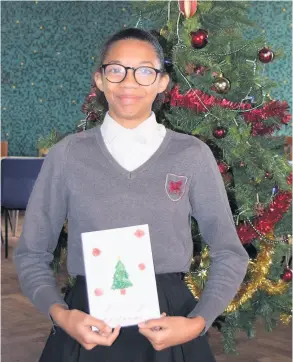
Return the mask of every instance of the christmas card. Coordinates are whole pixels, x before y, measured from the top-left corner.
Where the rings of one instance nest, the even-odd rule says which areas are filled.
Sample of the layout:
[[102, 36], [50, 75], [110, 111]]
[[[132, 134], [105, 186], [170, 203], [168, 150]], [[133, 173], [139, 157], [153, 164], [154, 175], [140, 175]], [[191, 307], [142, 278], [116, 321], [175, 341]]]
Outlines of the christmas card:
[[160, 317], [160, 313], [156, 283], [153, 262], [150, 238], [148, 225], [141, 225], [129, 227], [83, 233], [82, 239], [89, 308], [91, 315], [106, 322], [110, 327], [135, 325], [146, 320]]

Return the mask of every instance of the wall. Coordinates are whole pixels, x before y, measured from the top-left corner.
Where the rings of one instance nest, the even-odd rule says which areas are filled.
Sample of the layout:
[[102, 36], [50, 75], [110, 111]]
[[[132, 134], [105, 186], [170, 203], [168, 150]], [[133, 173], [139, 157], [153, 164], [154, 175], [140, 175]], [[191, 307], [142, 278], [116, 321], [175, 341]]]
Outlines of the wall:
[[[66, 1], [62, 2], [52, 1], [1, 2], [2, 32], [2, 139], [9, 139], [9, 155], [35, 155], [37, 139], [42, 135], [48, 135], [53, 128], [62, 133], [71, 132], [84, 116], [80, 111], [84, 98], [88, 93], [96, 57], [100, 45], [109, 34], [126, 26], [135, 26], [137, 19], [131, 13], [131, 3], [118, 1]], [[255, 1], [251, 9], [251, 17], [265, 28], [268, 35], [269, 43], [273, 47], [284, 47], [285, 57], [277, 62], [273, 62], [267, 66], [267, 76], [279, 82], [281, 86], [271, 94], [274, 98], [291, 100], [291, 43], [292, 10], [289, 2], [271, 2]]]

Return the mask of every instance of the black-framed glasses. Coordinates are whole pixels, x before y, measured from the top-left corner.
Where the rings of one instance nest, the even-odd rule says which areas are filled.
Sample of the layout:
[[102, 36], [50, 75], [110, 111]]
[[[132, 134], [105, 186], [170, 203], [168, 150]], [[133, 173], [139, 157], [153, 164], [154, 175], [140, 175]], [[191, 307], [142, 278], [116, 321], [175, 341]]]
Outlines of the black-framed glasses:
[[156, 80], [158, 74], [163, 73], [161, 70], [146, 66], [142, 66], [137, 68], [131, 67], [126, 67], [120, 64], [115, 64], [109, 63], [111, 64], [103, 64], [101, 67], [107, 80], [112, 83], [120, 83], [126, 78], [128, 70], [132, 68], [133, 72], [134, 78], [139, 85], [145, 86], [149, 86], [153, 84]]

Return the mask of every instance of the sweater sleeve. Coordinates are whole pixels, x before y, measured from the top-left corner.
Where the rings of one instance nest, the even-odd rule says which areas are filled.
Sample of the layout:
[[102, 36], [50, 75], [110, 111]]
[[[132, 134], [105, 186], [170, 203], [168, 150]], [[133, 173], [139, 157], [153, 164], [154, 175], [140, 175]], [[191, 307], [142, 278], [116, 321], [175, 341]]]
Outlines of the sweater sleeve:
[[192, 208], [192, 216], [197, 220], [201, 234], [205, 243], [210, 247], [210, 253], [211, 263], [207, 281], [199, 301], [194, 309], [189, 315], [189, 317], [201, 316], [206, 320], [206, 325], [203, 334], [207, 331], [217, 317], [222, 314], [237, 293], [239, 287], [245, 276], [249, 258], [238, 237], [223, 180], [212, 152], [206, 144], [201, 143], [199, 154], [200, 162], [193, 176], [190, 191], [190, 200]]
[[53, 261], [53, 253], [56, 247], [63, 224], [66, 218], [67, 210], [66, 183], [64, 177], [64, 162], [67, 140], [65, 139], [53, 147], [45, 158], [40, 172], [34, 186], [25, 214], [23, 230], [16, 249], [14, 253], [14, 261], [16, 268], [22, 291], [39, 310], [50, 318], [49, 311], [51, 305], [58, 303], [66, 306], [66, 304], [57, 288], [56, 283], [50, 263]]

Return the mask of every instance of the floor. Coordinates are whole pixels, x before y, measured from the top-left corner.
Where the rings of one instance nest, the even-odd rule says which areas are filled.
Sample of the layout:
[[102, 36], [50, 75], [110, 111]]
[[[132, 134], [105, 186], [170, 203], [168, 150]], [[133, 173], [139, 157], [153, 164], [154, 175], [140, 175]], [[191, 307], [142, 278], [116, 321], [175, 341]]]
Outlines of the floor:
[[[9, 236], [9, 259], [4, 259], [4, 247], [2, 246], [1, 254], [2, 288], [2, 345], [1, 362], [37, 362], [49, 332], [50, 324], [46, 318], [36, 311], [27, 299], [22, 294], [18, 282], [11, 256], [20, 234], [24, 216], [20, 216], [19, 226], [15, 237]], [[215, 355], [217, 362], [292, 362], [292, 325], [286, 326], [281, 324], [271, 333], [265, 332], [261, 323], [257, 324], [257, 338], [252, 340], [248, 340], [245, 335], [240, 333], [237, 338], [237, 343], [238, 355], [225, 355], [221, 347], [221, 335], [216, 331], [212, 329], [210, 333], [210, 342]]]

